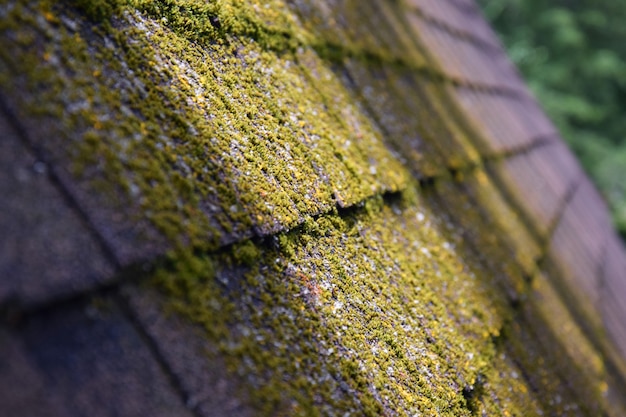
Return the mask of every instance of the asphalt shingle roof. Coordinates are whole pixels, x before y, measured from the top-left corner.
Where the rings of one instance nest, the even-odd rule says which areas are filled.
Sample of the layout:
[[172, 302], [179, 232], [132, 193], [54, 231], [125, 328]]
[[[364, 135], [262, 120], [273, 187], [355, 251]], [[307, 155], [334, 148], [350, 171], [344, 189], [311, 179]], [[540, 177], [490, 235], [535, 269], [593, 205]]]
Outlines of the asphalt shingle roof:
[[300, 0], [141, 1], [49, 2], [10, 0], [0, 7], [0, 301], [0, 414], [11, 416], [434, 415], [625, 415], [626, 351], [626, 253], [612, 229], [605, 204], [525, 86], [472, 0], [409, 0], [401, 2]]

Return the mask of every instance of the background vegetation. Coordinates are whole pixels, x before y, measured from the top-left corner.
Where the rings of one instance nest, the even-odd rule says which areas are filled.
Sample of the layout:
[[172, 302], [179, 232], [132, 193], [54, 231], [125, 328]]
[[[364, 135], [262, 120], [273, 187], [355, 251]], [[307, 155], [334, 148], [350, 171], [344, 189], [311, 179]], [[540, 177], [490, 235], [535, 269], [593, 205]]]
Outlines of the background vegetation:
[[518, 67], [536, 96], [568, 142], [611, 206], [615, 223], [622, 236], [626, 238], [626, 116], [626, 6], [626, 2], [618, 0], [478, 0], [485, 14], [499, 34], [512, 59]]

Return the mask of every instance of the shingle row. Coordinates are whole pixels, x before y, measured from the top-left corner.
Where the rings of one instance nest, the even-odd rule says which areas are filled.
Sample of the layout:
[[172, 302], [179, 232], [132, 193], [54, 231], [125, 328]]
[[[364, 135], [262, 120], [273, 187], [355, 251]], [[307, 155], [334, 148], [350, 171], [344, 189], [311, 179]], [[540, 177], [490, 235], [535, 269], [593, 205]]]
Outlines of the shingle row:
[[547, 118], [535, 101], [527, 97], [513, 97], [506, 95], [485, 93], [462, 87], [453, 89], [453, 94], [472, 124], [479, 130], [479, 136], [475, 142], [483, 155], [495, 155], [501, 153], [509, 153], [529, 147], [536, 141], [550, 139], [558, 134], [555, 127]]
[[103, 298], [95, 301], [72, 303], [28, 319], [16, 329], [0, 328], [0, 402], [3, 414], [9, 416], [27, 415], [35, 417], [44, 416], [107, 416], [118, 415], [137, 417], [149, 415], [190, 417], [194, 415], [182, 401], [180, 394], [171, 382], [169, 376], [147, 346], [144, 338], [114, 300]]
[[429, 53], [438, 62], [442, 72], [448, 77], [458, 83], [488, 89], [499, 89], [508, 91], [512, 93], [523, 90], [523, 84], [515, 69], [504, 53], [498, 50], [485, 49], [465, 38], [460, 37], [444, 29], [440, 26], [430, 21], [424, 19], [417, 14], [409, 14], [407, 18], [411, 22], [411, 26]]
[[[591, 183], [585, 178], [580, 184], [565, 208], [563, 213], [549, 242], [547, 265], [557, 270], [558, 274], [552, 274], [552, 279], [568, 288], [563, 292], [571, 294], [569, 302], [574, 304], [585, 315], [583, 323], [591, 329], [598, 329], [602, 315], [599, 309], [605, 294], [601, 294], [606, 259], [606, 247], [614, 232], [606, 208], [597, 192]], [[618, 282], [624, 279], [623, 275]]]
[[534, 148], [526, 153], [517, 154], [501, 160], [496, 160], [487, 164], [496, 179], [502, 182], [505, 190], [513, 199], [530, 220], [533, 227], [538, 231], [540, 236], [546, 237], [554, 223], [557, 222], [563, 208], [567, 203], [568, 193], [577, 186], [582, 177], [581, 169], [569, 150], [562, 142], [554, 140], [545, 145]]
[[[2, 298], [20, 297], [43, 299], [56, 293], [65, 294], [90, 288], [113, 276], [111, 266], [99, 251], [99, 242], [111, 251], [111, 261], [125, 267], [155, 258], [177, 244], [217, 247], [254, 235], [267, 235], [299, 225], [306, 217], [340, 207], [348, 207], [376, 194], [402, 189], [409, 175], [384, 144], [380, 132], [353, 103], [349, 92], [310, 47], [279, 55], [268, 51], [250, 39], [227, 35], [227, 41], [203, 44], [162, 26], [146, 15], [129, 13], [117, 19], [111, 30], [125, 32], [117, 41], [92, 29], [90, 21], [62, 5], [49, 12], [41, 4], [9, 8], [0, 25], [2, 48], [0, 89], [11, 115], [24, 129], [19, 141], [6, 120], [0, 127], [6, 136], [3, 168], [12, 169], [14, 152], [23, 160], [21, 169], [28, 174], [28, 165], [50, 166], [60, 192], [48, 183], [45, 175], [16, 189], [10, 185], [15, 174], [7, 171], [5, 183], [15, 207], [2, 207], [8, 211], [1, 225], [11, 243], [21, 238], [20, 220], [25, 228], [41, 224], [41, 239], [29, 239], [30, 249], [11, 244], [12, 251], [38, 253], [30, 264], [15, 254], [3, 260], [2, 268], [17, 278], [2, 291]], [[58, 280], [38, 278], [48, 259], [59, 264]], [[19, 148], [22, 141], [36, 150], [38, 160]], [[55, 239], [62, 227], [67, 231], [68, 240]], [[29, 83], [46, 78], [46, 88]], [[31, 219], [22, 219], [26, 213], [19, 206], [28, 206]], [[76, 206], [76, 214], [65, 207], [68, 201]], [[81, 60], [63, 59], [68, 56], [82, 56]], [[48, 245], [55, 251], [35, 250]]]
[[486, 47], [496, 50], [500, 49], [500, 45], [493, 31], [482, 17], [477, 11], [469, 12], [467, 8], [460, 7], [452, 2], [448, 1], [434, 0], [412, 0], [407, 3], [412, 6], [421, 14], [425, 17], [433, 20], [459, 35], [469, 38], [469, 40], [483, 44]]

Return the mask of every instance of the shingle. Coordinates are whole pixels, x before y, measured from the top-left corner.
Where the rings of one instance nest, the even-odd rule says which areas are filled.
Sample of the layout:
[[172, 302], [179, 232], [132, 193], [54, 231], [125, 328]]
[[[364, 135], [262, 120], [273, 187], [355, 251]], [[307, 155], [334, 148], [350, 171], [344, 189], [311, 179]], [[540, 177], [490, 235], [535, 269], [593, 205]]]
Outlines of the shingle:
[[[593, 375], [587, 380], [586, 361], [571, 354], [598, 335], [592, 350], [605, 343], [596, 327], [600, 311], [614, 341], [623, 341], [622, 305], [612, 292], [603, 302], [602, 285], [619, 292], [623, 253], [606, 245], [611, 222], [597, 192], [580, 177], [580, 168], [558, 140], [557, 132], [524, 88], [500, 49], [489, 44], [491, 34], [472, 1], [413, 2], [423, 13], [407, 9], [407, 2], [294, 0], [265, 2], [193, 0], [152, 7], [151, 2], [122, 3], [106, 23], [97, 23], [86, 6], [23, 0], [0, 10], [0, 91], [25, 135], [0, 146], [0, 162], [11, 172], [15, 157], [24, 167], [47, 167], [52, 174], [35, 180], [59, 218], [91, 239], [95, 234], [121, 266], [107, 295], [93, 294], [31, 312], [10, 330], [0, 330], [0, 355], [12, 361], [0, 364], [0, 389], [16, 380], [0, 397], [10, 408], [40, 413], [29, 401], [46, 389], [51, 415], [196, 415], [252, 415], [261, 411], [370, 414], [419, 413], [490, 414], [487, 410], [542, 414], [598, 414], [595, 401], [622, 402], [602, 397], [603, 367], [594, 362]], [[552, 301], [537, 289], [537, 266], [542, 267], [575, 318], [564, 329]], [[574, 348], [564, 345], [577, 328], [591, 331]], [[523, 229], [525, 225], [542, 229], [545, 242]], [[67, 292], [89, 290], [93, 280], [81, 272], [75, 275], [91, 284]], [[88, 264], [90, 257], [79, 251], [70, 256]], [[57, 252], [49, 264], [66, 261]], [[22, 206], [37, 204], [27, 195]], [[145, 260], [151, 268], [132, 268]], [[10, 216], [20, 218], [21, 205]], [[40, 283], [40, 292], [54, 294]]]
[[76, 292], [84, 292], [111, 281], [114, 268], [104, 252], [93, 231], [52, 180], [49, 166], [37, 158], [24, 144], [4, 113], [0, 113], [0, 193], [0, 255], [0, 304], [11, 303], [13, 308], [20, 308], [69, 296]]
[[461, 174], [464, 187], [468, 194], [472, 196], [477, 205], [483, 208], [493, 225], [498, 228], [500, 238], [511, 247], [516, 260], [524, 270], [526, 276], [532, 276], [536, 267], [536, 263], [542, 255], [542, 250], [539, 242], [529, 229], [523, 218], [518, 213], [516, 207], [507, 199], [507, 194], [502, 192], [494, 181], [483, 170]]
[[598, 329], [601, 319], [598, 308], [601, 302], [602, 275], [605, 249], [613, 232], [606, 209], [602, 204], [598, 204], [599, 198], [592, 184], [587, 179], [583, 179], [565, 209], [549, 242], [547, 264], [549, 271], [548, 275], [562, 292], [570, 306], [576, 305], [576, 311], [581, 314], [582, 325], [588, 328]]
[[[604, 254], [603, 263], [603, 276], [600, 283], [598, 309], [602, 317], [608, 335], [623, 358], [626, 358], [626, 321], [622, 318], [626, 317], [626, 253], [623, 242], [615, 235], [611, 234], [608, 238], [606, 245], [603, 249]], [[626, 367], [626, 360], [622, 362]]]
[[460, 182], [443, 179], [435, 181], [434, 188], [428, 190], [429, 200], [434, 206], [436, 211], [442, 215], [447, 214], [455, 225], [456, 230], [462, 235], [461, 243], [469, 252], [468, 257], [482, 264], [496, 279], [495, 285], [499, 286], [511, 300], [516, 300], [524, 290], [525, 273], [523, 266], [528, 267], [528, 263], [520, 264], [516, 258], [514, 240], [508, 241], [499, 233], [484, 233], [485, 230], [494, 231], [502, 231], [502, 225], [497, 225], [498, 219], [490, 212], [491, 208], [477, 204], [477, 199], [485, 197], [476, 194], [471, 185]]
[[[369, 120], [349, 102], [327, 101], [319, 94], [315, 78], [309, 77], [291, 52], [279, 54], [264, 49], [266, 45], [228, 34], [228, 45], [213, 44], [210, 37], [201, 41], [176, 26], [162, 27], [149, 17], [138, 13], [125, 15], [115, 24], [129, 31], [115, 42], [93, 31], [89, 22], [60, 7], [46, 18], [42, 9], [11, 9], [14, 21], [33, 19], [42, 27], [8, 26], [2, 39], [5, 50], [14, 52], [0, 62], [2, 71], [16, 78], [0, 82], [8, 103], [27, 131], [28, 139], [49, 164], [60, 167], [59, 180], [122, 266], [148, 261], [180, 243], [215, 248], [250, 236], [270, 234], [297, 226], [308, 216], [355, 204], [377, 193], [400, 190], [407, 178], [405, 170], [389, 152]], [[37, 77], [47, 78], [52, 90], [61, 89], [63, 94], [26, 84]], [[68, 54], [83, 54], [85, 62], [57, 59]], [[23, 35], [33, 40], [28, 46], [20, 45], [16, 39]], [[338, 80], [330, 80], [337, 89], [336, 99], [343, 88]], [[56, 20], [74, 22], [66, 27], [54, 25]], [[43, 33], [66, 41], [52, 43]], [[326, 63], [315, 56], [313, 60], [321, 69]], [[32, 59], [43, 64], [30, 66]], [[99, 82], [92, 82], [95, 70]]]
[[412, 0], [408, 3], [428, 18], [432, 19], [463, 36], [471, 38], [471, 40], [486, 44], [489, 49], [500, 49], [500, 44], [495, 34], [481, 16], [475, 11], [460, 8], [449, 1], [435, 0]]
[[28, 319], [19, 329], [18, 333], [22, 341], [20, 350], [40, 375], [47, 396], [61, 402], [65, 408], [58, 413], [51, 410], [50, 416], [66, 417], [91, 416], [95, 417], [192, 416], [191, 412], [185, 406], [169, 378], [155, 358], [143, 339], [113, 301], [106, 299], [95, 299], [89, 302], [77, 302]]
[[479, 46], [446, 30], [434, 23], [423, 19], [416, 14], [407, 14], [412, 24], [411, 27], [430, 54], [438, 63], [444, 74], [451, 79], [461, 84], [478, 86], [485, 88], [510, 90], [514, 92], [523, 88], [521, 80], [510, 61], [502, 51], [486, 49]]
[[338, 75], [344, 77], [344, 82], [352, 87], [358, 99], [384, 132], [384, 139], [390, 148], [395, 150], [399, 158], [405, 162], [418, 177], [429, 177], [441, 175], [448, 167], [470, 165], [476, 158], [476, 154], [472, 146], [468, 144], [459, 127], [446, 111], [446, 100], [436, 94], [437, 86], [426, 77], [416, 75], [413, 71], [400, 69], [391, 65], [377, 65], [364, 63], [357, 60], [346, 60], [343, 68], [338, 69]]
[[[506, 338], [503, 342], [506, 347], [505, 351], [524, 369], [534, 369], [526, 377], [533, 390], [537, 391], [537, 397], [553, 404], [560, 409], [555, 415], [568, 415], [577, 416], [598, 415], [605, 406], [593, 390], [581, 391], [579, 385], [604, 379], [604, 371], [602, 360], [585, 330], [562, 302], [562, 293], [553, 289], [544, 275], [538, 274], [534, 279], [532, 290], [518, 312]], [[585, 363], [579, 367], [571, 366], [572, 363]], [[557, 393], [554, 389], [562, 391]]]
[[365, 31], [373, 35], [381, 42], [384, 59], [402, 62], [411, 67], [420, 67], [428, 64], [418, 43], [410, 36], [410, 32], [402, 9], [399, 11], [397, 6], [386, 2], [355, 2], [358, 6], [357, 10], [363, 11], [358, 24]]
[[443, 0], [458, 7], [462, 10], [469, 13], [479, 13], [479, 9], [478, 6], [474, 0]]
[[[220, 275], [220, 258], [200, 257], [190, 275], [182, 262], [173, 262], [183, 268], [160, 272], [158, 278], [170, 306], [201, 327], [208, 340], [205, 346], [217, 343], [231, 365], [257, 393], [267, 394], [259, 401], [269, 415], [293, 411], [332, 413], [336, 403], [356, 416], [371, 410], [406, 410], [411, 414], [423, 409], [434, 410], [440, 398], [449, 398], [451, 413], [461, 414], [463, 384], [476, 378], [471, 372], [491, 371], [491, 364], [477, 368], [474, 364], [480, 355], [469, 349], [494, 351], [491, 338], [498, 334], [502, 318], [498, 312], [506, 302], [500, 294], [491, 274], [483, 274], [456, 258], [455, 253], [464, 253], [440, 228], [438, 219], [417, 195], [410, 205], [404, 205], [401, 199], [388, 198], [366, 208], [351, 210], [343, 216], [329, 215], [312, 220], [305, 230], [283, 235], [257, 246], [257, 258], [246, 267], [240, 264], [241, 274]], [[521, 379], [513, 382], [520, 405], [531, 395]], [[403, 376], [385, 386], [365, 382], [390, 374]], [[152, 314], [139, 301], [134, 308], [149, 324], [163, 319], [149, 319]], [[360, 367], [342, 373], [342, 362], [356, 357]], [[155, 341], [168, 343], [167, 331], [155, 331]], [[501, 397], [499, 386], [493, 386], [493, 399]], [[235, 259], [226, 261], [226, 265], [237, 265]], [[424, 403], [412, 402], [418, 395]], [[402, 343], [385, 342], [389, 337]], [[441, 378], [449, 378], [448, 382], [438, 383]], [[463, 334], [463, 342], [455, 338]]]
[[528, 132], [528, 136], [534, 138], [538, 138], [558, 135], [558, 131], [554, 125], [549, 119], [535, 98], [533, 97], [529, 91], [524, 91], [515, 103], [516, 107], [510, 110], [520, 119], [520, 122]]
[[478, 162], [479, 156], [475, 145], [470, 138], [464, 125], [459, 121], [458, 116], [448, 95], [443, 92], [445, 84], [413, 71], [407, 70], [390, 69], [390, 85], [401, 104], [406, 108], [408, 120], [412, 120], [417, 126], [425, 141], [435, 148], [445, 161], [447, 168], [458, 169], [474, 165]]
[[492, 154], [507, 149], [506, 140], [516, 143], [519, 142], [515, 138], [520, 136], [517, 125], [510, 123], [510, 115], [507, 113], [499, 114], [499, 112], [494, 113], [496, 101], [488, 94], [477, 92], [467, 88], [457, 88], [452, 91], [455, 98], [471, 124], [477, 129], [480, 136], [477, 141], [481, 154]]
[[581, 171], [577, 164], [572, 164], [570, 152], [560, 141], [552, 140], [543, 145], [530, 149], [527, 153], [515, 154], [505, 159], [497, 159], [487, 165], [492, 176], [500, 185], [505, 193], [509, 195], [539, 235], [545, 237], [556, 220], [570, 193], [581, 177]]
[[319, 42], [334, 47], [345, 48], [346, 53], [355, 53], [359, 55], [371, 55], [386, 59], [406, 62], [414, 66], [422, 66], [426, 63], [420, 50], [416, 46], [413, 39], [406, 33], [402, 17], [397, 15], [397, 7], [390, 7], [386, 4], [353, 0], [345, 1], [323, 0], [288, 0], [289, 5], [301, 16], [305, 28], [316, 36]]
[[463, 87], [452, 89], [452, 94], [460, 105], [469, 121], [478, 131], [479, 137], [476, 138], [476, 145], [483, 155], [496, 155], [507, 152], [513, 152], [530, 146], [537, 141], [555, 137], [559, 134], [553, 125], [547, 121], [534, 102], [523, 96], [515, 97], [477, 91]]
[[237, 416], [253, 416], [255, 411], [245, 402], [245, 382], [229, 370], [217, 351], [217, 346], [202, 335], [203, 328], [193, 325], [174, 312], [167, 309], [167, 299], [156, 291], [146, 286], [127, 286], [124, 290], [130, 309], [144, 330], [153, 341], [158, 351], [182, 388], [187, 406], [202, 417]]

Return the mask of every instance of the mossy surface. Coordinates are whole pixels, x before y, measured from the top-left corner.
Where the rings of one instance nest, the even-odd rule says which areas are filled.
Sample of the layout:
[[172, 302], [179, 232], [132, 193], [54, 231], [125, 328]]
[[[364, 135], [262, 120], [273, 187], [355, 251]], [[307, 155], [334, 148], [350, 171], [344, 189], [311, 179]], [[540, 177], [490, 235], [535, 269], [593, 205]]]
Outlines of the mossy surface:
[[[290, 28], [278, 7], [261, 7], [268, 15], [253, 13], [259, 6], [227, 2], [209, 5], [197, 1], [185, 4], [136, 2], [137, 10], [126, 4], [106, 25], [93, 29], [77, 15], [58, 6], [14, 4], [3, 22], [5, 43], [3, 60], [7, 74], [23, 73], [27, 91], [37, 91], [36, 96], [23, 95], [20, 107], [29, 113], [50, 115], [55, 135], [36, 145], [73, 168], [73, 175], [86, 180], [88, 187], [113, 194], [122, 206], [128, 204], [147, 217], [169, 241], [212, 247], [251, 235], [272, 233], [300, 224], [306, 216], [326, 212], [336, 205], [349, 206], [375, 194], [402, 189], [409, 175], [386, 148], [378, 132], [349, 99], [349, 94], [310, 47], [282, 48], [278, 55], [266, 37], [278, 30], [273, 25]], [[5, 79], [4, 89], [19, 98], [12, 79]], [[46, 80], [46, 89], [36, 88], [37, 80]], [[50, 43], [38, 31], [57, 39]], [[283, 36], [278, 32], [278, 38], [297, 39], [296, 35]]]
[[332, 213], [308, 220], [303, 227], [256, 244], [254, 262], [248, 262], [253, 243], [247, 243], [247, 250], [235, 249], [229, 254], [198, 264], [183, 254], [175, 255], [171, 268], [158, 271], [154, 282], [166, 292], [177, 311], [205, 328], [209, 339], [218, 344], [236, 374], [248, 378], [250, 392], [264, 415], [325, 415], [347, 413], [357, 415], [470, 415], [479, 408], [491, 415], [540, 415], [542, 409], [534, 400], [518, 369], [495, 342], [508, 315], [507, 308], [484, 282], [456, 255], [454, 244], [447, 240], [428, 209], [414, 196], [407, 205], [407, 199], [370, 199], [364, 207], [343, 214]]
[[[449, 112], [448, 82], [427, 58], [401, 18], [403, 2], [244, 1], [142, 0], [42, 2], [10, 0], [0, 7], [0, 93], [50, 166], [62, 171], [63, 184], [89, 218], [106, 209], [114, 211], [115, 220], [130, 226], [145, 220], [163, 242], [149, 260], [168, 259], [151, 279], [178, 314], [203, 327], [209, 342], [218, 344], [232, 371], [245, 379], [261, 415], [498, 415], [585, 414], [586, 409], [570, 406], [578, 392], [549, 377], [552, 370], [569, 366], [557, 360], [537, 361], [536, 341], [521, 330], [515, 307], [534, 294], [530, 282], [539, 253], [509, 204], [503, 201], [482, 167], [473, 138], [456, 111]], [[594, 351], [586, 345], [571, 360], [593, 360], [593, 369], [580, 379], [583, 392], [591, 383], [590, 403], [602, 396], [603, 370]], [[153, 244], [152, 235], [129, 235], [122, 226], [112, 233], [140, 252]], [[548, 317], [555, 310], [533, 304], [525, 330]], [[99, 234], [118, 224], [93, 222]], [[577, 332], [561, 333], [550, 324], [557, 341]], [[456, 227], [441, 220], [444, 212], [452, 215]], [[427, 190], [422, 190], [410, 176], [421, 178]], [[502, 342], [504, 333], [520, 336]]]

